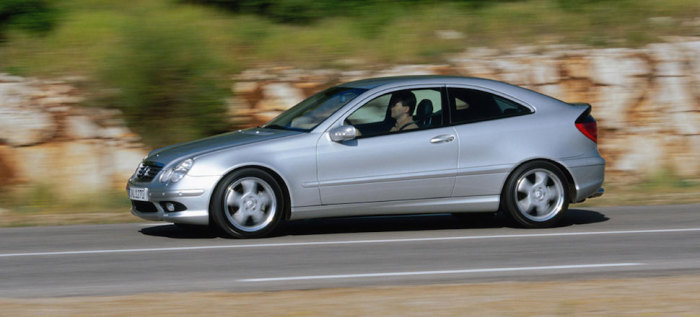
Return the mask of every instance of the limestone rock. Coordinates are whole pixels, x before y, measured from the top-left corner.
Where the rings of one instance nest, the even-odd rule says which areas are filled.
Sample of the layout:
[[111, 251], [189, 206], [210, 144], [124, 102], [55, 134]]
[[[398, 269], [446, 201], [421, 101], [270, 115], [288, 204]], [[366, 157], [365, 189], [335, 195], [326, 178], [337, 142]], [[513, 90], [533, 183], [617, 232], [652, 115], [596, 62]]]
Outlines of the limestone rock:
[[3, 73], [0, 73], [0, 83], [12, 83], [21, 82], [25, 80], [23, 77], [15, 76], [8, 75]]
[[674, 134], [685, 136], [695, 136], [700, 135], [700, 125], [698, 124], [700, 121], [700, 112], [674, 112], [670, 113], [668, 117], [670, 117], [672, 124]]
[[623, 155], [617, 161], [609, 163], [613, 164], [612, 168], [623, 172], [638, 173], [645, 177], [649, 177], [662, 166], [664, 155], [663, 144], [665, 143], [662, 137], [647, 134], [645, 135], [637, 135], [631, 136], [624, 141]]
[[65, 135], [71, 139], [87, 139], [96, 138], [100, 136], [100, 127], [87, 117], [85, 116], [70, 116], [65, 119]]
[[687, 112], [697, 110], [699, 110], [697, 102], [688, 83], [684, 78], [678, 77], [660, 77], [655, 78], [656, 88], [656, 93], [653, 97], [652, 101], [655, 105], [654, 110], [658, 111], [679, 112]]
[[106, 139], [124, 139], [128, 138], [133, 137], [133, 133], [126, 127], [120, 126], [116, 126], [114, 127], [109, 127], [99, 130], [98, 137]]
[[263, 99], [258, 106], [260, 108], [266, 110], [285, 110], [293, 106], [303, 100], [304, 96], [302, 92], [288, 83], [274, 83], [266, 85], [263, 89]]
[[375, 77], [403, 76], [404, 75], [434, 75], [437, 73], [433, 70], [437, 65], [403, 65], [399, 66], [396, 66], [389, 69], [383, 70], [377, 73]]
[[340, 77], [342, 82], [346, 82], [364, 79], [369, 77], [371, 76], [369, 71], [363, 70], [354, 70], [350, 71], [345, 71], [341, 72], [339, 77]]
[[547, 85], [544, 85], [533, 87], [533, 90], [538, 92], [544, 94], [557, 98], [562, 99], [563, 97], [563, 93], [559, 85], [551, 84]]
[[462, 39], [465, 37], [464, 33], [454, 30], [449, 29], [451, 30], [437, 30], [436, 29], [435, 34], [439, 39], [448, 40], [455, 40]]
[[50, 186], [57, 194], [73, 196], [115, 188], [123, 188], [124, 184], [147, 150], [138, 142], [140, 138], [127, 128], [120, 111], [116, 110], [77, 107], [83, 98], [76, 89], [62, 81], [49, 81], [31, 80], [0, 75], [0, 186], [22, 182], [30, 184], [44, 184]]
[[545, 85], [552, 85], [556, 84], [559, 80], [559, 75], [556, 62], [549, 58], [537, 58], [530, 60], [531, 78], [531, 83], [538, 86]]
[[656, 61], [657, 65], [656, 64], [655, 75], [658, 76], [671, 77], [684, 76], [685, 72], [683, 64], [684, 58], [683, 48], [674, 44], [664, 43], [659, 44], [653, 44], [649, 45], [649, 53], [652, 59]]
[[122, 188], [134, 172], [136, 168], [147, 153], [146, 149], [140, 148], [129, 148], [117, 146], [109, 148], [103, 155], [102, 158], [105, 162], [102, 164], [109, 166], [109, 175], [111, 179], [111, 183], [110, 184], [112, 188]]
[[0, 107], [0, 141], [13, 146], [23, 146], [35, 144], [47, 141], [53, 137], [56, 131], [56, 125], [51, 115], [36, 107], [24, 106], [30, 101], [21, 93], [29, 91], [20, 86], [10, 87], [1, 87], [14, 84], [0, 84], [0, 100], [2, 100]]
[[15, 161], [13, 157], [13, 153], [9, 147], [7, 146], [0, 145], [0, 188], [11, 184], [16, 180], [17, 174], [16, 170]]
[[253, 93], [257, 90], [259, 86], [258, 83], [254, 82], [236, 82], [233, 86], [232, 91], [233, 91], [235, 95], [241, 95], [246, 94]]
[[492, 79], [496, 79], [498, 72], [493, 64], [489, 60], [471, 59], [461, 59], [456, 66], [460, 74], [467, 76], [487, 78]]
[[492, 65], [496, 68], [499, 75], [497, 75], [498, 79], [517, 85], [523, 86], [527, 86], [531, 83], [530, 78], [530, 70], [527, 64], [517, 60], [518, 59], [505, 59], [503, 60], [498, 60], [494, 61]]
[[50, 143], [36, 146], [13, 149], [18, 158], [19, 171], [28, 180], [34, 183], [54, 185], [53, 190], [58, 194], [70, 196], [87, 193], [92, 193], [115, 188], [116, 180], [122, 180], [117, 188], [122, 187], [131, 175], [146, 151], [142, 149], [132, 149], [109, 146], [100, 141], [87, 141], [61, 142]]
[[605, 86], [598, 88], [597, 100], [589, 100], [593, 104], [596, 117], [605, 122], [604, 128], [613, 129], [623, 129], [629, 125], [629, 117], [635, 115], [634, 111], [639, 111], [636, 107], [647, 94], [648, 89], [652, 89], [644, 79], [634, 78], [629, 80], [623, 85], [619, 85]]
[[561, 76], [566, 78], [581, 79], [587, 79], [591, 78], [591, 71], [590, 62], [585, 56], [581, 55], [565, 55], [560, 61], [560, 70]]
[[687, 177], [693, 175], [700, 175], [700, 162], [696, 153], [700, 153], [700, 135], [694, 135], [692, 136], [675, 136], [670, 144], [671, 150], [668, 157], [670, 166], [675, 174], [680, 176]]
[[634, 51], [626, 49], [605, 49], [592, 56], [591, 61], [591, 78], [594, 83], [609, 86], [620, 86], [629, 87], [628, 82], [636, 77], [646, 76], [650, 74], [652, 70], [647, 62], [640, 58], [634, 55]]
[[[307, 70], [283, 66], [247, 70], [233, 77], [232, 95], [227, 102], [231, 121], [238, 127], [255, 126], [268, 121], [312, 94], [338, 83], [373, 77], [405, 75], [454, 74], [495, 79], [523, 86], [568, 102], [587, 102], [592, 104], [599, 129], [599, 149], [608, 162], [606, 172], [608, 181], [637, 180], [654, 175], [658, 170], [667, 168], [684, 177], [700, 178], [700, 92], [700, 40], [696, 39], [669, 39], [669, 43], [652, 44], [640, 49], [603, 49], [558, 45], [514, 48], [507, 52], [486, 48], [471, 49], [449, 58], [446, 64], [378, 66], [353, 64], [352, 70], [321, 69]], [[67, 81], [44, 81], [0, 74], [0, 176], [13, 173], [14, 179], [41, 182], [50, 179], [79, 185], [66, 191], [98, 186], [122, 186], [147, 150], [139, 142], [139, 137], [128, 129], [119, 111], [104, 109], [89, 109], [78, 107], [84, 95]]]

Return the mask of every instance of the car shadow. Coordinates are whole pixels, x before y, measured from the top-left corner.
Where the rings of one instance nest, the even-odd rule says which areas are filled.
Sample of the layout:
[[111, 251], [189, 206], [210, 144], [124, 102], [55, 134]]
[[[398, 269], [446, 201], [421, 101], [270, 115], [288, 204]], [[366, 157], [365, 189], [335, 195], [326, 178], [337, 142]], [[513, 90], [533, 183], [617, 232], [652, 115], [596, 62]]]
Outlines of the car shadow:
[[286, 223], [274, 233], [278, 236], [350, 233], [385, 232], [400, 231], [416, 231], [441, 230], [471, 228], [491, 228], [502, 227], [498, 223], [479, 221], [475, 221], [470, 223], [449, 214], [432, 214], [430, 215], [414, 215], [380, 216], [354, 217], [299, 220]]
[[[298, 236], [309, 235], [353, 233], [386, 232], [473, 229], [522, 228], [503, 214], [497, 214], [491, 217], [486, 217], [482, 214], [465, 214], [458, 217], [451, 214], [425, 214], [417, 215], [375, 216], [313, 219], [292, 221], [283, 224], [268, 237]], [[229, 238], [218, 230], [205, 227], [199, 227], [193, 226], [185, 227], [169, 224], [144, 228], [139, 231], [144, 235], [164, 237], [175, 239], [204, 239]], [[562, 220], [556, 227], [559, 228], [577, 225], [584, 225], [609, 221], [608, 217], [597, 211], [592, 210], [570, 209]]]
[[569, 209], [567, 213], [557, 226], [558, 227], [566, 227], [576, 225], [584, 225], [605, 222], [611, 219], [602, 213], [598, 211], [593, 210], [573, 209]]
[[[440, 230], [461, 229], [474, 229], [523, 228], [505, 215], [499, 214], [489, 217], [482, 214], [463, 214], [458, 217], [450, 214], [431, 214], [426, 215], [379, 216], [363, 217], [317, 219], [293, 221], [283, 225], [272, 235], [277, 236], [352, 233], [383, 232]], [[608, 217], [598, 211], [575, 209], [570, 209], [565, 216], [556, 227], [558, 228], [579, 225], [584, 225], [609, 221]]]
[[139, 232], [145, 235], [170, 238], [175, 239], [214, 239], [223, 236], [216, 230], [212, 230], [208, 227], [204, 226], [199, 227], [197, 226], [193, 226], [185, 227], [172, 224], [162, 224], [164, 225], [142, 228]]

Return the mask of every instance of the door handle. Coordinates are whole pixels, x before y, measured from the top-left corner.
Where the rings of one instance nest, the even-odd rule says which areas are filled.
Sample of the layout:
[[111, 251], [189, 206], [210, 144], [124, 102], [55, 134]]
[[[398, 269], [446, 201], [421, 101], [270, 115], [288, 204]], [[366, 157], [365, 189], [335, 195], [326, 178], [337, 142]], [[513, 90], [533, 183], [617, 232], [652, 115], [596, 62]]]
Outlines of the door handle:
[[450, 142], [454, 141], [455, 137], [452, 135], [440, 135], [432, 138], [430, 141], [433, 144]]

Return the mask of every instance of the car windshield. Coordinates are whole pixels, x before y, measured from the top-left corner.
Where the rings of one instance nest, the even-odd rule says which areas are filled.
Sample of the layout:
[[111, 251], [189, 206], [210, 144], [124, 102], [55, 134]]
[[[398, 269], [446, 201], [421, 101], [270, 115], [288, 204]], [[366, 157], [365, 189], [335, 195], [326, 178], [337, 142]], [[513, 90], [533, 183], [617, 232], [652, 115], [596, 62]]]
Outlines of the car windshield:
[[366, 89], [342, 87], [332, 87], [316, 94], [306, 99], [278, 116], [263, 126], [264, 128], [283, 129], [302, 131], [306, 132], [310, 131], [339, 109], [367, 90]]

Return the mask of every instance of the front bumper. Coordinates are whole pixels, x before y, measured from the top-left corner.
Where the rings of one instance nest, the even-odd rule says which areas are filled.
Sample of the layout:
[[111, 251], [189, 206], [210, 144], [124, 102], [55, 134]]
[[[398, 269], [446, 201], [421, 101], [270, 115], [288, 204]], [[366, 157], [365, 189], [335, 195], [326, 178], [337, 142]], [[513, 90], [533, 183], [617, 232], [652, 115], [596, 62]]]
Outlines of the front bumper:
[[209, 207], [212, 190], [220, 177], [186, 177], [182, 180], [174, 185], [178, 186], [169, 186], [158, 183], [156, 180], [149, 182], [137, 182], [132, 179], [127, 184], [127, 194], [131, 188], [142, 188], [146, 189], [146, 200], [132, 200], [131, 214], [146, 220], [155, 221], [162, 221], [187, 224], [200, 225], [209, 225]]

